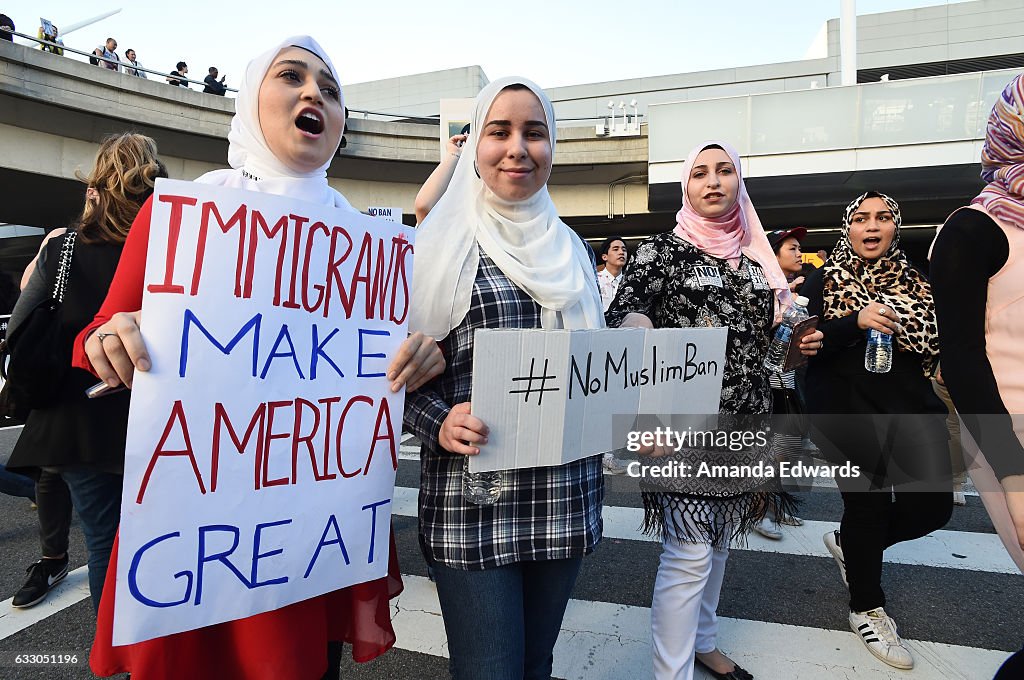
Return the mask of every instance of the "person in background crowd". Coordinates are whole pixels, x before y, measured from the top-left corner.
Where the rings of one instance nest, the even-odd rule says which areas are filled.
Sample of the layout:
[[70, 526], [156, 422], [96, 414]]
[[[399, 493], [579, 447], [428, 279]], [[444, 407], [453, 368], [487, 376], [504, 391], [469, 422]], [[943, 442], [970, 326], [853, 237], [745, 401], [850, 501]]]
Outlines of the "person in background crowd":
[[598, 283], [602, 298], [603, 306], [606, 311], [610, 306], [622, 277], [622, 272], [626, 264], [628, 254], [625, 243], [620, 237], [613, 237], [605, 240], [600, 247], [598, 254], [598, 262], [605, 266], [598, 274]]
[[165, 78], [168, 83], [174, 86], [184, 87], [189, 90], [189, 87], [185, 77], [188, 72], [188, 65], [183, 61], [177, 62], [175, 70], [171, 71], [170, 75]]
[[768, 240], [774, 251], [780, 267], [786, 277], [791, 293], [796, 296], [804, 282], [801, 242], [808, 232], [804, 227], [795, 227], [795, 228], [771, 231], [767, 235]]
[[[0, 464], [0, 493], [16, 497], [28, 498], [32, 503], [36, 503], [36, 482], [29, 476], [14, 472], [8, 471], [5, 465]], [[44, 553], [48, 551], [44, 547]]]
[[442, 376], [407, 398], [404, 423], [422, 441], [419, 531], [433, 565], [450, 655], [450, 672], [455, 680], [484, 680], [551, 677], [554, 645], [584, 556], [593, 552], [601, 538], [601, 507], [605, 487], [598, 455], [561, 465], [500, 471], [500, 494], [493, 505], [471, 503], [464, 492], [469, 458], [487, 444], [488, 426], [473, 415], [470, 406], [474, 336], [477, 328], [572, 329], [605, 327], [592, 250], [560, 218], [547, 190], [556, 138], [555, 115], [549, 99], [538, 86], [520, 77], [492, 80], [477, 96], [470, 132], [456, 163], [444, 158], [431, 189], [419, 193], [431, 207], [417, 234], [410, 327], [439, 339], [449, 364]]
[[[983, 180], [988, 183], [968, 207], [955, 211], [937, 233], [930, 255], [940, 343], [943, 359], [942, 376], [971, 438], [963, 440], [971, 461], [969, 472], [998, 534], [1015, 564], [1024, 573], [1024, 423], [1019, 414], [1024, 414], [1024, 348], [1021, 343], [1024, 328], [1024, 198], [1024, 78], [1017, 76], [1006, 86], [989, 116], [981, 158]], [[1015, 680], [1024, 677], [1024, 648], [1011, 657], [996, 676], [997, 680]]]
[[141, 70], [141, 65], [137, 60], [137, 56], [134, 49], [129, 48], [125, 52], [126, 62], [132, 66], [125, 65], [124, 71], [127, 75], [139, 77], [147, 79], [146, 72]]
[[42, 26], [39, 27], [37, 36], [41, 40], [45, 40], [55, 44], [40, 43], [39, 48], [44, 51], [48, 51], [60, 56], [64, 55], [63, 42], [59, 37], [59, 31], [57, 26], [51, 24], [52, 30], [51, 34], [46, 33]]
[[[0, 464], [0, 493], [12, 496], [28, 498], [34, 505], [36, 499], [35, 480], [28, 476], [8, 471], [5, 465]], [[6, 272], [0, 270], [0, 315], [9, 315], [13, 308], [20, 294], [19, 286], [15, 282]], [[8, 323], [8, 319], [0, 319], [0, 340], [5, 336]], [[5, 422], [7, 418], [0, 418], [0, 426], [21, 424], [16, 422]]]
[[[806, 374], [807, 406], [813, 425], [823, 438], [815, 438], [825, 457], [835, 464], [851, 463], [859, 468], [860, 476], [836, 478], [845, 506], [839, 531], [829, 531], [823, 539], [849, 588], [849, 626], [875, 657], [896, 668], [911, 669], [915, 660], [885, 610], [886, 598], [881, 585], [884, 550], [897, 543], [919, 538], [945, 525], [953, 511], [945, 410], [929, 382], [939, 359], [939, 344], [930, 282], [908, 260], [899, 246], [900, 210], [894, 199], [871, 190], [856, 198], [845, 210], [841, 237], [825, 266], [810, 275], [802, 291], [809, 300], [808, 312], [821, 318], [820, 326], [829, 338], [829, 346], [810, 360]], [[869, 371], [864, 364], [869, 330], [892, 336], [891, 370], [880, 373]]]
[[95, 48], [93, 54], [97, 57], [101, 57], [104, 59], [96, 59], [97, 65], [115, 71], [119, 71], [119, 66], [120, 58], [116, 52], [117, 44], [116, 40], [112, 38], [108, 38], [104, 44]]
[[[777, 419], [773, 429], [772, 443], [777, 459], [794, 463], [799, 460], [803, 450], [803, 438], [805, 434], [803, 423], [803, 408], [797, 393], [797, 377], [795, 370], [784, 373], [769, 373], [769, 380], [772, 391], [773, 416]], [[795, 295], [803, 283], [801, 242], [808, 232], [805, 228], [797, 227], [791, 229], [775, 230], [767, 233], [767, 238], [776, 256], [779, 265], [789, 284], [790, 291]], [[782, 540], [783, 534], [777, 526], [781, 523], [791, 526], [803, 526], [803, 521], [794, 515], [780, 520], [770, 512], [754, 528], [757, 533], [772, 540]]]
[[[37, 474], [37, 498], [43, 557], [29, 568], [29, 579], [13, 598], [13, 607], [30, 607], [43, 599], [50, 588], [67, 574], [67, 552], [72, 504], [81, 518], [89, 556], [90, 589], [94, 608], [98, 608], [110, 553], [119, 520], [124, 447], [128, 413], [128, 393], [100, 400], [88, 400], [84, 391], [96, 381], [90, 373], [73, 367], [64, 378], [59, 401], [51, 407], [31, 411], [8, 464], [13, 471], [32, 470]], [[142, 135], [126, 134], [108, 138], [99, 146], [93, 171], [85, 180], [88, 186], [84, 211], [72, 228], [77, 233], [65, 297], [61, 309], [63, 336], [70, 357], [72, 340], [98, 310], [116, 269], [126, 234], [138, 210], [152, 191], [156, 177], [166, 177], [166, 171], [157, 158], [155, 141]], [[66, 229], [51, 233], [34, 262], [31, 275], [11, 318], [12, 331], [49, 293], [50, 282], [54, 279]]]
[[225, 80], [227, 76], [221, 76], [218, 82], [218, 68], [210, 66], [208, 75], [204, 79], [205, 86], [203, 92], [211, 94], [223, 96], [226, 91]]
[[[392, 533], [388, 576], [249, 617], [124, 646], [113, 646], [113, 604], [118, 586], [114, 570], [109, 571], [98, 619], [90, 664], [99, 676], [131, 671], [132, 676], [149, 680], [188, 678], [196, 680], [222, 678], [315, 680], [323, 675], [338, 677], [342, 641], [351, 643], [353, 659], [364, 662], [381, 655], [395, 643], [388, 602], [401, 591], [401, 577]], [[310, 36], [294, 36], [253, 59], [247, 67], [230, 127], [228, 156], [231, 168], [208, 173], [195, 180], [200, 183], [267, 193], [355, 212], [346, 199], [328, 185], [326, 171], [338, 147], [344, 126], [343, 101], [338, 74], [323, 49]], [[148, 370], [150, 362], [139, 328], [152, 205], [151, 199], [139, 211], [108, 295], [96, 317], [76, 338], [73, 365], [93, 370], [104, 382], [131, 386], [135, 369]], [[411, 391], [443, 370], [444, 362], [434, 341], [415, 333], [404, 341], [387, 371], [395, 391], [405, 385]], [[311, 136], [294, 124], [301, 111], [316, 111], [324, 124], [319, 134]], [[110, 559], [116, 560], [117, 542]]]
[[469, 134], [468, 132], [452, 135], [446, 143], [446, 153], [442, 157], [438, 166], [434, 169], [417, 194], [414, 204], [414, 209], [418, 225], [422, 223], [430, 211], [444, 193], [449, 184], [457, 166], [458, 161]]
[[[598, 253], [598, 268], [597, 279], [602, 299], [603, 308], [606, 312], [615, 296], [618, 286], [622, 279], [622, 273], [627, 261], [628, 253], [624, 240], [620, 237], [610, 237], [603, 242]], [[608, 452], [603, 455], [602, 466], [605, 474], [620, 475], [626, 473], [626, 466], [617, 460], [613, 452]]]
[[[772, 395], [764, 363], [772, 337], [772, 328], [793, 298], [742, 181], [739, 154], [724, 142], [705, 141], [690, 151], [682, 172], [683, 201], [674, 230], [647, 238], [634, 254], [606, 317], [609, 327], [679, 328], [728, 327], [720, 404], [720, 420], [737, 430], [765, 427], [761, 421], [744, 426], [746, 416], [769, 416]], [[761, 479], [746, 477], [710, 480], [696, 476], [678, 477], [644, 488], [645, 529], [660, 532], [663, 544], [651, 610], [655, 678], [659, 680], [692, 680], [695, 659], [716, 678], [750, 680], [753, 676], [730, 659], [717, 647], [717, 610], [731, 540], [751, 531], [770, 510], [779, 518], [789, 517], [794, 504], [791, 496], [778, 487], [766, 487]], [[691, 451], [700, 459], [715, 462], [728, 454], [732, 463], [772, 466], [775, 462], [769, 446], [761, 446], [730, 454], [713, 448]], [[817, 331], [801, 339], [801, 352], [812, 355], [820, 347], [824, 336]]]
[[11, 18], [4, 14], [0, 14], [0, 39], [1, 39], [13, 42], [13, 37], [12, 33], [16, 30], [15, 24]]

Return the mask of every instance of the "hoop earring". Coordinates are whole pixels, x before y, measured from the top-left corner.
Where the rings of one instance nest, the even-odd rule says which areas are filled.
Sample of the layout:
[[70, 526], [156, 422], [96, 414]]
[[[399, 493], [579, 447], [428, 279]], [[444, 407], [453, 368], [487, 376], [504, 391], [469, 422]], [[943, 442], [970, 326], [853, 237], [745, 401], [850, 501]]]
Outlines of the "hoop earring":
[[474, 159], [473, 164], [473, 165], [475, 173], [478, 178], [478, 179], [482, 179], [479, 170], [476, 159], [475, 161]]

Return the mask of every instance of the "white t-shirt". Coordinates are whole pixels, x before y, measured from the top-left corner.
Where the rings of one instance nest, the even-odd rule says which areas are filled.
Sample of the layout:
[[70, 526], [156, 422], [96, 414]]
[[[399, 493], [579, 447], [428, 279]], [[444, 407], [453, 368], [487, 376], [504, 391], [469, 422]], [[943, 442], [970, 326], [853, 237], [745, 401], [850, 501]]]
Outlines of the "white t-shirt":
[[606, 268], [598, 273], [598, 284], [602, 299], [603, 307], [604, 311], [607, 311], [616, 294], [618, 286], [622, 279], [622, 272], [617, 276], [611, 275]]

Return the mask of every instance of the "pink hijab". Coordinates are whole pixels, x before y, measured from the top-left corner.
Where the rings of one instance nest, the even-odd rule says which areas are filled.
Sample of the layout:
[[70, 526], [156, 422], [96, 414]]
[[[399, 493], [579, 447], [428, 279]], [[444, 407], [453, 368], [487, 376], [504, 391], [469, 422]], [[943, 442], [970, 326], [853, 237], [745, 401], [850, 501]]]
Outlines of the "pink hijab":
[[[739, 154], [728, 144], [718, 141], [705, 141], [693, 148], [685, 161], [682, 176], [683, 204], [677, 215], [677, 224], [674, 231], [677, 235], [713, 257], [726, 260], [735, 270], [739, 265], [741, 254], [759, 264], [776, 295], [779, 309], [792, 305], [792, 296], [786, 279], [745, 188], [742, 178]], [[691, 206], [687, 194], [687, 183], [697, 157], [708, 146], [719, 146], [725, 151], [735, 166], [739, 182], [737, 203], [727, 214], [717, 218], [709, 218], [700, 214]]]

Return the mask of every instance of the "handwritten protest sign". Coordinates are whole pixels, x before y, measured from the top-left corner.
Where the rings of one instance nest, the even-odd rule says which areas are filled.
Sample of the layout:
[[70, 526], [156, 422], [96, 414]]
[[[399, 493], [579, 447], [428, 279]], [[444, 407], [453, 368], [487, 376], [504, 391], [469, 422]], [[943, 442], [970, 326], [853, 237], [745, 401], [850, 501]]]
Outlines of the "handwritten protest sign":
[[160, 179], [154, 196], [142, 313], [142, 332], [152, 359], [152, 371], [135, 375], [127, 440], [113, 644], [125, 644], [265, 612], [387, 573], [390, 511], [405, 394], [390, 394], [384, 372], [406, 333], [412, 260], [412, 230], [398, 224], [283, 197]]
[[469, 458], [471, 472], [557, 465], [625, 446], [625, 442], [616, 442], [613, 433], [613, 415], [658, 414], [717, 414], [719, 407], [727, 328], [701, 328], [697, 329], [616, 329], [561, 331], [507, 329], [477, 330], [474, 341], [472, 412], [489, 426], [488, 442], [479, 455]]

